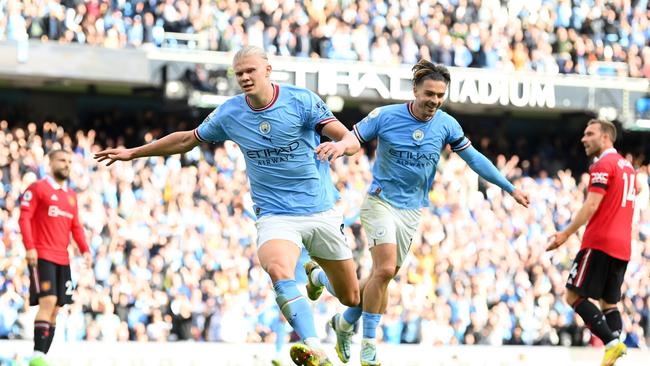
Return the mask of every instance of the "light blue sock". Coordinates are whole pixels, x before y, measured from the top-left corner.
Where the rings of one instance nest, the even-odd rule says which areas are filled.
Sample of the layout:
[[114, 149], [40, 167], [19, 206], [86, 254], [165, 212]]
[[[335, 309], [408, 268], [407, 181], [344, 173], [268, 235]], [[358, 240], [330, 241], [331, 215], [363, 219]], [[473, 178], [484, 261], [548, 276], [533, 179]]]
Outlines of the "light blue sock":
[[343, 318], [348, 324], [352, 325], [356, 323], [362, 315], [362, 308], [359, 306], [355, 307], [348, 307], [343, 313]]
[[336, 297], [336, 294], [326, 274], [323, 270], [318, 270], [317, 277], [318, 282], [326, 288], [332, 295]]
[[363, 338], [376, 339], [376, 329], [378, 326], [381, 318], [381, 314], [377, 314], [364, 312], [362, 313], [363, 321]]
[[275, 332], [276, 332], [275, 347], [276, 355], [280, 355], [285, 342], [286, 331], [285, 330], [285, 323], [279, 320], [279, 324], [277, 324]]
[[309, 338], [316, 337], [316, 334], [312, 312], [308, 302], [301, 294], [296, 284], [296, 280], [279, 280], [274, 285], [274, 289], [276, 293], [276, 301], [285, 317], [289, 323], [297, 333], [302, 340]]

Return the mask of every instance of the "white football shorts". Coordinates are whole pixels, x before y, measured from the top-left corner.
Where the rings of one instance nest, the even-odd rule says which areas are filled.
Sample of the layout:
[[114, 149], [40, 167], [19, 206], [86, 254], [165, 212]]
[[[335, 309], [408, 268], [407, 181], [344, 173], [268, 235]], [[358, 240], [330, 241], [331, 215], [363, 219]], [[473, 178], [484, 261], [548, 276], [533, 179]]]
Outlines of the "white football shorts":
[[386, 244], [397, 244], [397, 266], [401, 267], [410, 249], [413, 237], [419, 226], [421, 215], [421, 209], [399, 209], [392, 206], [387, 202], [375, 196], [368, 195], [365, 200], [361, 208], [361, 222], [365, 231], [369, 247], [371, 248], [377, 245]]
[[314, 214], [298, 216], [269, 214], [262, 217], [256, 223], [258, 234], [258, 249], [269, 240], [278, 239], [291, 241], [301, 248], [305, 248], [309, 252], [310, 256], [330, 260], [344, 260], [352, 258], [352, 251], [347, 243], [343, 230], [344, 225], [342, 215], [337, 209], [333, 208], [326, 211]]

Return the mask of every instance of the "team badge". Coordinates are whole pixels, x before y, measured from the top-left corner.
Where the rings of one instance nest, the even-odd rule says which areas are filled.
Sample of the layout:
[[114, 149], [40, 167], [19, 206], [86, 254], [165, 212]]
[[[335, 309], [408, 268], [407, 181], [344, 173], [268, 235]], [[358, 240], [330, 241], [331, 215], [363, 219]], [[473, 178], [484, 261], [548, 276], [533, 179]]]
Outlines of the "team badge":
[[26, 201], [30, 201], [33, 197], [32, 191], [28, 190], [23, 194], [23, 200]]
[[422, 130], [418, 129], [417, 129], [413, 132], [412, 137], [414, 140], [419, 142], [420, 141], [424, 138], [424, 133]]
[[72, 197], [68, 197], [68, 199], [70, 206], [75, 206], [76, 204], [75, 199]]
[[262, 134], [266, 135], [270, 133], [271, 129], [271, 125], [270, 123], [266, 121], [262, 121], [259, 125], [259, 130]]
[[42, 291], [49, 291], [51, 288], [51, 282], [49, 281], [43, 281], [40, 283], [40, 287]]
[[386, 235], [387, 229], [383, 227], [379, 227], [375, 232], [375, 236], [378, 238], [380, 238]]
[[380, 108], [376, 108], [370, 112], [368, 116], [369, 118], [373, 118], [377, 117], [380, 113]]

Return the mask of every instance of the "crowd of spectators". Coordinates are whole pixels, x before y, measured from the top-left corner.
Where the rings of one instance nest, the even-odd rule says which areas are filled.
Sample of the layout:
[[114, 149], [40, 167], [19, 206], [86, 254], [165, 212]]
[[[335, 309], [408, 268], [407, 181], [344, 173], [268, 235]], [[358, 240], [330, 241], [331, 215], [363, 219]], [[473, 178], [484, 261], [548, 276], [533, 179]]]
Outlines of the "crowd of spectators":
[[63, 43], [79, 43], [112, 48], [139, 47], [188, 47], [230, 52], [246, 44], [257, 45], [276, 55], [399, 64], [413, 64], [420, 58], [426, 58], [445, 65], [539, 72], [547, 74], [596, 74], [650, 78], [650, 10], [647, 0], [521, 0], [511, 1], [489, 0], [303, 0], [215, 0], [0, 0], [0, 39], [19, 41], [30, 38]]
[[[255, 255], [256, 235], [243, 155], [233, 143], [200, 146], [186, 154], [115, 163], [111, 168], [96, 163], [91, 155], [102, 147], [95, 130], [66, 131], [54, 121], [17, 127], [0, 120], [0, 338], [30, 338], [35, 310], [27, 305], [29, 282], [18, 223], [20, 194], [29, 184], [47, 173], [47, 151], [60, 146], [74, 152], [70, 183], [77, 192], [80, 214], [94, 258], [93, 268], [85, 268], [79, 258], [71, 263], [76, 287], [73, 304], [59, 313], [56, 340], [157, 341], [273, 342], [278, 313], [270, 280], [260, 267]], [[421, 229], [414, 241], [413, 250], [396, 280], [391, 282], [388, 312], [382, 319], [379, 338], [385, 342], [436, 345], [470, 344], [585, 345], [598, 343], [561, 297], [572, 259], [580, 247], [577, 235], [555, 253], [544, 254], [548, 235], [567, 224], [584, 200], [588, 176], [563, 170], [552, 176], [543, 172], [528, 177], [516, 156], [495, 158], [497, 166], [531, 196], [531, 207], [526, 210], [494, 186], [484, 185], [456, 154], [444, 154], [430, 197], [433, 205], [424, 212]], [[623, 286], [624, 342], [630, 347], [646, 347], [650, 334], [650, 218], [647, 165], [638, 165], [639, 181], [631, 259]], [[338, 204], [346, 219], [345, 232], [353, 248], [361, 277], [368, 274], [371, 262], [359, 221], [359, 210], [370, 179], [371, 154], [360, 153], [333, 163], [333, 178], [343, 197]], [[325, 323], [341, 306], [336, 299], [326, 294], [314, 306], [318, 335], [332, 342], [333, 334]], [[139, 131], [139, 144], [159, 137], [160, 132]]]

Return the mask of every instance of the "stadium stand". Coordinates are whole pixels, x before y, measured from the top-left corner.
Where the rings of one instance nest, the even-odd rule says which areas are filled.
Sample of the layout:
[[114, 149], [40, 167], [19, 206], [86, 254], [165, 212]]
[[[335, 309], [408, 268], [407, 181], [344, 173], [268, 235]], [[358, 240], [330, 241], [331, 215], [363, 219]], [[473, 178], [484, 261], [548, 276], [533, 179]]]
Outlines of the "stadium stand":
[[274, 55], [369, 61], [377, 63], [412, 64], [420, 57], [450, 66], [490, 68], [511, 71], [531, 71], [547, 74], [585, 74], [650, 78], [650, 10], [647, 0], [528, 1], [466, 0], [423, 1], [408, 0], [398, 1], [253, 0], [249, 1], [151, 0], [106, 1], [102, 0], [73, 0], [27, 1], [10, 0], [0, 2], [0, 40], [21, 41], [29, 38], [62, 43], [79, 43], [111, 48], [142, 47], [174, 47], [226, 51], [237, 50], [244, 44], [259, 45]]
[[[45, 173], [45, 153], [60, 145], [75, 152], [71, 181], [77, 190], [82, 221], [88, 231], [95, 262], [91, 271], [74, 262], [78, 290], [74, 304], [60, 314], [65, 330], [55, 335], [65, 340], [140, 341], [186, 340], [228, 342], [269, 342], [276, 336], [271, 330], [278, 316], [269, 280], [256, 262], [254, 246], [256, 238], [242, 155], [234, 145], [202, 146], [180, 157], [142, 159], [109, 167], [97, 165], [91, 157], [105, 142], [106, 131], [66, 130], [53, 121], [14, 126], [4, 120], [0, 122], [0, 260], [0, 338], [30, 338], [32, 310], [27, 306], [28, 280], [18, 226], [18, 196], [28, 184]], [[516, 155], [496, 157], [498, 167], [532, 195], [532, 209], [522, 209], [495, 187], [485, 187], [455, 154], [446, 154], [431, 194], [433, 205], [426, 213], [410, 259], [391, 286], [389, 312], [381, 327], [382, 341], [395, 344], [414, 343], [433, 345], [479, 344], [494, 345], [582, 345], [597, 344], [561, 297], [571, 258], [580, 245], [576, 236], [553, 257], [543, 254], [548, 235], [568, 222], [583, 200], [587, 177], [564, 170], [549, 174], [542, 170], [530, 176]], [[642, 178], [637, 204], [637, 221], [633, 237], [633, 254], [624, 285], [624, 340], [629, 347], [646, 348], [650, 333], [650, 213], [648, 206], [648, 165], [639, 164], [643, 157], [635, 160]], [[364, 276], [371, 264], [357, 214], [370, 177], [368, 153], [335, 162], [333, 178], [342, 193], [340, 204], [346, 218], [346, 231]], [[327, 297], [316, 306], [316, 320], [321, 338], [332, 341], [333, 334], [324, 325], [339, 305], [335, 298]], [[164, 132], [144, 129], [132, 131], [134, 142], [150, 141]]]
[[[454, 114], [466, 112], [459, 120], [475, 146], [532, 196], [532, 209], [518, 208], [509, 196], [479, 180], [455, 154], [444, 154], [423, 222], [412, 253], [396, 281], [391, 282], [389, 313], [383, 319], [380, 338], [402, 352], [404, 344], [437, 345], [491, 345], [501, 354], [511, 351], [502, 345], [520, 345], [528, 358], [538, 357], [540, 346], [580, 346], [566, 352], [579, 352], [599, 344], [561, 297], [572, 259], [579, 247], [578, 236], [552, 256], [544, 253], [548, 235], [566, 225], [585, 198], [587, 161], [578, 143], [581, 129], [568, 128], [615, 105], [619, 122], [627, 123], [617, 146], [638, 170], [640, 179], [633, 236], [633, 254], [623, 287], [624, 340], [628, 347], [646, 349], [650, 338], [650, 191], [648, 187], [650, 135], [628, 131], [635, 119], [650, 120], [648, 85], [622, 90], [650, 78], [650, 6], [647, 0], [563, 0], [557, 1], [435, 0], [303, 0], [0, 0], [0, 62], [22, 70], [0, 69], [0, 339], [30, 339], [35, 311], [26, 302], [29, 284], [18, 222], [18, 197], [30, 183], [46, 174], [46, 152], [61, 146], [75, 152], [71, 182], [79, 192], [80, 214], [88, 233], [95, 262], [91, 270], [74, 261], [73, 275], [78, 287], [74, 304], [62, 311], [55, 341], [137, 341], [132, 355], [155, 347], [152, 342], [171, 341], [273, 343], [279, 315], [269, 280], [255, 257], [256, 234], [242, 155], [234, 144], [204, 145], [184, 155], [100, 166], [92, 158], [92, 153], [108, 146], [132, 146], [153, 140], [173, 130], [192, 127], [209, 112], [183, 98], [172, 99], [167, 90], [170, 84], [223, 97], [238, 90], [228, 71], [229, 55], [197, 51], [233, 51], [245, 44], [262, 45], [270, 54], [301, 59], [327, 59], [344, 62], [336, 67], [401, 69], [422, 57], [450, 66], [473, 87], [488, 71], [470, 79], [476, 68], [495, 69], [518, 81], [545, 75], [558, 87], [551, 106], [539, 104], [537, 109], [515, 108], [510, 102], [475, 103], [479, 88], [450, 104]], [[358, 213], [369, 179], [374, 146], [368, 146], [364, 154], [336, 161], [333, 176], [343, 196], [339, 204], [346, 217], [346, 234], [354, 249], [361, 277], [368, 273], [371, 263]], [[340, 306], [335, 298], [325, 295], [315, 308], [319, 337], [331, 343], [335, 337], [325, 323]], [[108, 70], [91, 70], [75, 59], [68, 68], [87, 71], [82, 75], [48, 65], [48, 55], [72, 61], [72, 53], [91, 60], [110, 60]], [[384, 103], [383, 96], [345, 99], [346, 124], [357, 122], [369, 104]], [[132, 52], [132, 59], [122, 76], [115, 73], [112, 62]], [[0, 342], [2, 349], [29, 348], [25, 342]], [[334, 67], [334, 63], [303, 63], [314, 69]], [[111, 93], [129, 93], [130, 105]], [[97, 343], [88, 342], [85, 353], [92, 353]], [[132, 79], [134, 68], [143, 78]], [[560, 74], [585, 75], [581, 79]]]

